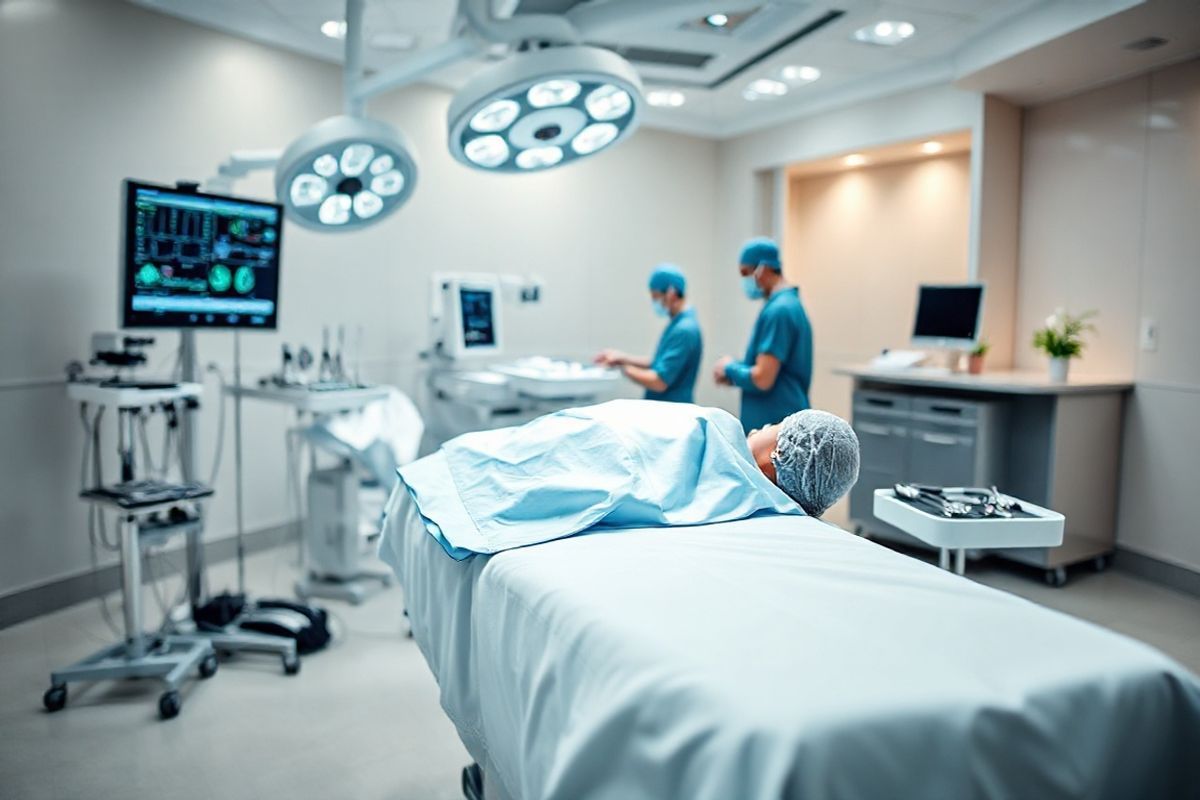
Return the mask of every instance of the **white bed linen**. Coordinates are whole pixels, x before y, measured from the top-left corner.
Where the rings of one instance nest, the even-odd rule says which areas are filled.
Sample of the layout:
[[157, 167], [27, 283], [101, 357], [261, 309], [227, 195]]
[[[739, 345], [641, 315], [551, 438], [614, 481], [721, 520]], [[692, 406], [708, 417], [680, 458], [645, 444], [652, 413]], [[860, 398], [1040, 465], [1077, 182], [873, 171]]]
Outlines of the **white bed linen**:
[[399, 572], [415, 636], [441, 687], [442, 703], [468, 749], [506, 796], [523, 800], [772, 800], [786, 798], [1172, 798], [1200, 796], [1200, 682], [1179, 665], [1145, 645], [921, 563], [807, 518], [762, 518], [699, 527], [604, 532], [455, 563], [424, 529], [404, 496], [393, 495], [381, 553]]

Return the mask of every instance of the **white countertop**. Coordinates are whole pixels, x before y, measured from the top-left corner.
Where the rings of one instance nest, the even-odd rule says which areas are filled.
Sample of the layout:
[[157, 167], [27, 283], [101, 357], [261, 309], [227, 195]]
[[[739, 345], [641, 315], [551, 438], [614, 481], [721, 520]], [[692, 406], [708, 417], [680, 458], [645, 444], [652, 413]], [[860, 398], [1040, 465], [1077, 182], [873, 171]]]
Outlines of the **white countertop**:
[[244, 386], [226, 386], [225, 393], [232, 396], [290, 405], [300, 411], [316, 414], [329, 414], [338, 412], [359, 410], [370, 403], [387, 398], [391, 390], [389, 386], [370, 386], [355, 388], [317, 391], [299, 387], [288, 387], [242, 385]]
[[141, 408], [188, 398], [199, 397], [203, 392], [202, 385], [195, 383], [181, 383], [165, 388], [145, 389], [126, 386], [122, 387], [93, 382], [73, 381], [66, 384], [68, 397], [75, 401], [121, 408]]
[[853, 377], [858, 380], [907, 386], [942, 388], [966, 391], [1029, 395], [1059, 395], [1122, 392], [1134, 388], [1131, 379], [1101, 376], [1073, 375], [1064, 383], [1050, 381], [1044, 371], [986, 371], [982, 374], [975, 375], [920, 368], [910, 369], [882, 369], [864, 365], [849, 365], [833, 368], [835, 374]]

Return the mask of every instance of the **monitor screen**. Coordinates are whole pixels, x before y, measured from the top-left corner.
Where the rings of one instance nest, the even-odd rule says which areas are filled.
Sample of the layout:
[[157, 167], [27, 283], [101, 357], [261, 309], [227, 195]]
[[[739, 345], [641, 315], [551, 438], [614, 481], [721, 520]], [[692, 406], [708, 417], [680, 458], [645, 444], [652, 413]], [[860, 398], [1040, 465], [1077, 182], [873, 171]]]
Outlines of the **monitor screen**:
[[276, 329], [282, 214], [280, 205], [125, 181], [125, 259], [121, 294], [123, 327], [211, 327]]
[[491, 347], [496, 345], [496, 333], [493, 306], [494, 299], [492, 291], [484, 289], [461, 288], [460, 293], [463, 344], [466, 348], [483, 347]]
[[976, 341], [983, 289], [979, 283], [958, 285], [923, 285], [919, 287], [918, 303], [913, 333], [914, 340], [954, 343], [970, 343]]

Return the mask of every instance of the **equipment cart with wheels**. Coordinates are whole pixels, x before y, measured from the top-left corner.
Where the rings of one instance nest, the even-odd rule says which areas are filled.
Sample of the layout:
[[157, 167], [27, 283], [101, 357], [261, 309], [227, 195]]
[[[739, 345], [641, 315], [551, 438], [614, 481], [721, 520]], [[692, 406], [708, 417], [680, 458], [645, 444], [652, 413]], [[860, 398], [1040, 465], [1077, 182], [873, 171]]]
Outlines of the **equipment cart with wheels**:
[[124, 639], [72, 665], [52, 672], [50, 678], [51, 685], [42, 698], [47, 711], [58, 711], [66, 705], [68, 683], [133, 678], [154, 678], [162, 681], [165, 689], [159, 700], [159, 712], [163, 719], [173, 718], [179, 713], [182, 703], [179, 689], [185, 679], [195, 670], [203, 678], [213, 677], [218, 668], [218, 661], [211, 642], [205, 636], [172, 634], [148, 634], [143, 626], [141, 549], [148, 539], [162, 539], [171, 534], [184, 532], [187, 522], [172, 526], [172, 531], [158, 524], [150, 536], [142, 537], [142, 521], [159, 512], [165, 512], [183, 502], [197, 503], [213, 493], [209, 488], [179, 485], [173, 498], [137, 504], [133, 508], [118, 495], [99, 491], [84, 492], [83, 499], [118, 513], [124, 620]]

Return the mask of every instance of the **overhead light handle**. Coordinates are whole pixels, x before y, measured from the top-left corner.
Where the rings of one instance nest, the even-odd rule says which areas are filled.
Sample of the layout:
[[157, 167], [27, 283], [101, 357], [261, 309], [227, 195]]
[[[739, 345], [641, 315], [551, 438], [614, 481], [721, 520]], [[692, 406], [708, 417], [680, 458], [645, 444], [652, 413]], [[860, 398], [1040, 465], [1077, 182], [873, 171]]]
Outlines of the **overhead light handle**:
[[346, 0], [346, 9], [345, 18], [346, 30], [344, 40], [345, 45], [343, 79], [343, 95], [345, 114], [352, 116], [362, 116], [365, 109], [365, 98], [358, 95], [356, 91], [363, 74], [363, 25], [365, 0]]

